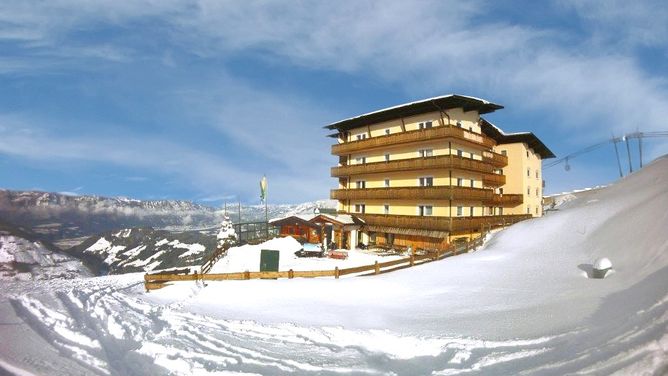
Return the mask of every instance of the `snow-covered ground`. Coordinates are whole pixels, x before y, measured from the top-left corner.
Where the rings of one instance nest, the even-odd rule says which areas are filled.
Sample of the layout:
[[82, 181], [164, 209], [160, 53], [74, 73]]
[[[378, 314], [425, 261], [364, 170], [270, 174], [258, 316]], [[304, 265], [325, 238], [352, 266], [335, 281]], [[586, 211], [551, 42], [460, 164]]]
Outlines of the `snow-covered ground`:
[[290, 236], [284, 238], [275, 238], [258, 245], [247, 245], [231, 248], [227, 251], [226, 256], [220, 259], [212, 268], [210, 273], [224, 273], [248, 271], [253, 272], [259, 271], [261, 250], [266, 249], [279, 251], [279, 271], [286, 271], [291, 269], [295, 271], [324, 270], [332, 270], [336, 267], [345, 268], [372, 264], [376, 261], [383, 262], [397, 259], [401, 256], [388, 256], [384, 257], [358, 250], [348, 250], [348, 259], [320, 258], [299, 258], [294, 253], [302, 249], [302, 245]]
[[[9, 281], [0, 293], [0, 372], [48, 374], [270, 374], [336, 374], [340, 373], [416, 375], [487, 374], [666, 374], [668, 366], [668, 158], [663, 158], [613, 185], [573, 200], [543, 218], [522, 222], [494, 235], [480, 251], [390, 273], [371, 277], [209, 282], [206, 287], [184, 282], [145, 294], [141, 274], [35, 282]], [[608, 257], [615, 272], [604, 279], [587, 279], [595, 258]]]

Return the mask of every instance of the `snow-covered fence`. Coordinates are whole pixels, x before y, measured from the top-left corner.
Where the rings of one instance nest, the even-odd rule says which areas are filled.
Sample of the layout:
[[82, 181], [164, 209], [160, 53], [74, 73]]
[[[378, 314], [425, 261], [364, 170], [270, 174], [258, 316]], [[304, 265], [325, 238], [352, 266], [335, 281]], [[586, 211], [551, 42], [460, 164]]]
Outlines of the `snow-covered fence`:
[[483, 244], [483, 236], [472, 241], [457, 245], [451, 245], [448, 250], [444, 251], [437, 250], [423, 254], [412, 254], [407, 257], [385, 262], [377, 262], [373, 264], [341, 269], [337, 267], [333, 270], [299, 271], [292, 270], [273, 272], [251, 272], [247, 271], [231, 273], [207, 273], [218, 258], [222, 257], [227, 248], [219, 248], [205, 264], [202, 269], [202, 273], [186, 274], [144, 274], [145, 286], [147, 291], [164, 287], [167, 282], [178, 281], [207, 281], [263, 279], [333, 277], [337, 279], [341, 276], [352, 274], [359, 274], [370, 272], [362, 275], [376, 275], [442, 259], [466, 252]]

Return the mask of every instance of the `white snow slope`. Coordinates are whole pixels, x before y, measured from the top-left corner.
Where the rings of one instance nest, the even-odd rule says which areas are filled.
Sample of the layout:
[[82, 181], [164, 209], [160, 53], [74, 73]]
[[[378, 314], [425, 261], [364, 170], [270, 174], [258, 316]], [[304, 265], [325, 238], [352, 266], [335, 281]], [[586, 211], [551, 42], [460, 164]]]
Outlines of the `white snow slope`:
[[[545, 217], [519, 223], [495, 235], [480, 251], [373, 277], [210, 282], [206, 287], [184, 282], [145, 295], [141, 274], [38, 282], [9, 282], [0, 294], [0, 358], [0, 372], [47, 374], [325, 374], [440, 375], [463, 374], [667, 374], [668, 366], [668, 158], [660, 159], [613, 185], [574, 200]], [[586, 278], [595, 258], [609, 257], [615, 272], [603, 280]]]

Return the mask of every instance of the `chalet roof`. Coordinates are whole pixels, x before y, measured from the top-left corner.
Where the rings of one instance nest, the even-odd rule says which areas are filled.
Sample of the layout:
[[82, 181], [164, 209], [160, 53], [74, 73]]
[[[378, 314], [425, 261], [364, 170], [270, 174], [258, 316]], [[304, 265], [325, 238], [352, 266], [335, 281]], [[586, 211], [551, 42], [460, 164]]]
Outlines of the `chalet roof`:
[[525, 143], [544, 159], [555, 158], [555, 154], [536, 136], [530, 132], [506, 133], [490, 122], [483, 118], [481, 118], [480, 124], [482, 132], [487, 136], [495, 140], [499, 145], [513, 143]]
[[420, 236], [438, 239], [446, 238], [450, 234], [446, 231], [429, 230], [419, 229], [404, 228], [385, 226], [370, 225], [365, 227], [366, 231], [396, 234], [403, 235]]
[[463, 108], [464, 111], [469, 111], [476, 110], [481, 114], [489, 113], [504, 107], [479, 98], [454, 94], [448, 94], [399, 105], [375, 111], [333, 123], [323, 127], [327, 129], [343, 131], [362, 126], [395, 119], [402, 117], [411, 116], [434, 111], [456, 108]]
[[310, 221], [310, 219], [314, 219], [315, 215], [295, 215], [286, 217], [283, 218], [273, 219], [269, 221], [271, 225], [275, 226], [292, 225], [302, 225], [314, 228], [319, 228], [316, 224]]
[[311, 222], [316, 222], [319, 220], [326, 222], [333, 223], [339, 225], [359, 225], [365, 223], [361, 219], [349, 214], [334, 214], [336, 215], [328, 214], [321, 214], [311, 219]]

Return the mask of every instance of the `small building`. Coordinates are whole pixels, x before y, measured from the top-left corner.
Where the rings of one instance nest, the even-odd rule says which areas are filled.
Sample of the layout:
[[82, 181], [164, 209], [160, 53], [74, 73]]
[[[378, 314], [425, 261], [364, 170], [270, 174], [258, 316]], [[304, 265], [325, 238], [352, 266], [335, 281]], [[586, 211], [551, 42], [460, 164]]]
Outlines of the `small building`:
[[348, 214], [327, 214], [319, 213], [307, 215], [295, 215], [284, 218], [270, 220], [270, 225], [278, 228], [278, 232], [280, 236], [291, 236], [297, 239], [301, 239], [306, 242], [327, 245], [334, 243], [335, 248], [340, 249], [345, 248], [354, 249], [361, 241], [361, 234], [360, 230], [364, 222], [358, 218]]
[[349, 214], [320, 214], [310, 220], [310, 222], [317, 224], [323, 229], [323, 234], [324, 246], [334, 242], [336, 249], [348, 248], [352, 250], [356, 248], [358, 244], [362, 242], [360, 230], [364, 222], [357, 217]]
[[278, 227], [280, 236], [291, 236], [297, 239], [302, 238], [305, 242], [312, 243], [322, 243], [322, 238], [323, 230], [320, 225], [309, 221], [315, 217], [314, 215], [295, 215], [284, 218], [271, 220], [269, 223], [275, 227]]

